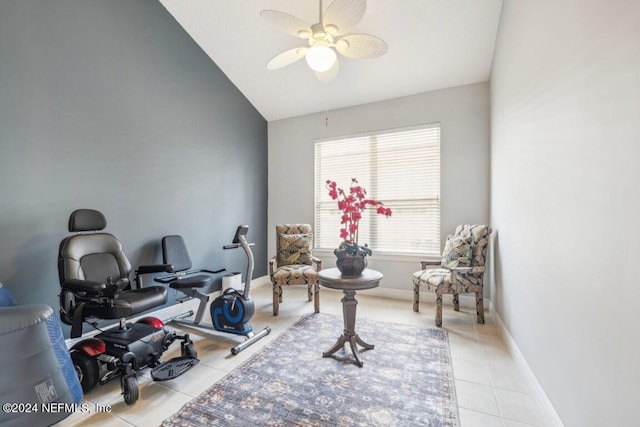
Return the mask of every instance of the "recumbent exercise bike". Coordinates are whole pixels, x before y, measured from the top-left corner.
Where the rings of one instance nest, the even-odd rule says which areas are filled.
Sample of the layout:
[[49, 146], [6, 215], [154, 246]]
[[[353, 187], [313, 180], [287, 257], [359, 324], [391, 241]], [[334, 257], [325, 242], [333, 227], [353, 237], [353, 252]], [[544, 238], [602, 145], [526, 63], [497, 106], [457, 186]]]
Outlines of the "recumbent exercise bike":
[[254, 266], [254, 260], [251, 248], [254, 244], [247, 243], [246, 236], [249, 229], [249, 225], [240, 225], [236, 231], [232, 244], [223, 246], [224, 249], [242, 248], [247, 256], [247, 270], [244, 289], [229, 288], [211, 302], [210, 309], [212, 324], [202, 323], [206, 307], [209, 300], [209, 295], [204, 294], [199, 290], [213, 284], [213, 277], [209, 274], [196, 274], [201, 272], [212, 273], [225, 272], [224, 268], [216, 271], [206, 270], [191, 270], [192, 264], [182, 236], [176, 235], [162, 237], [163, 263], [173, 265], [175, 274], [157, 277], [153, 280], [163, 283], [169, 283], [169, 287], [183, 293], [189, 297], [200, 300], [197, 312], [193, 320], [185, 319], [194, 315], [193, 311], [189, 311], [168, 321], [192, 327], [245, 336], [246, 340], [238, 344], [230, 350], [234, 356], [270, 333], [272, 328], [266, 327], [258, 333], [254, 333], [251, 320], [255, 312], [255, 303], [250, 297], [250, 289]]

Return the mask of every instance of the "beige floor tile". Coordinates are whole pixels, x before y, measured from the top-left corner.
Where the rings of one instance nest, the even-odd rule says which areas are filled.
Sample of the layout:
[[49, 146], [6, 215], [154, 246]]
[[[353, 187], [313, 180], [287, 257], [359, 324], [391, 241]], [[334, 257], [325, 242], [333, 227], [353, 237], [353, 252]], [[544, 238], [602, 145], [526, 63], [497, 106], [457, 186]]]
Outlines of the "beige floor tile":
[[161, 385], [194, 398], [198, 396], [206, 390], [215, 382], [216, 382], [225, 376], [229, 372], [213, 368], [204, 364], [199, 363], [181, 376], [172, 380], [164, 381]]
[[142, 427], [153, 426], [159, 426], [163, 420], [167, 418], [176, 412], [185, 404], [193, 398], [186, 395], [175, 391], [162, 385], [162, 383], [150, 381], [141, 384], [140, 389], [140, 399], [133, 405], [129, 406], [124, 403], [120, 396], [112, 402], [113, 412], [117, 413], [117, 416], [130, 424]]
[[537, 426], [541, 426], [541, 418], [536, 404], [534, 400], [530, 395], [509, 390], [495, 389], [496, 398], [502, 418], [523, 423]]
[[455, 339], [451, 340], [452, 336], [456, 337], [455, 334], [449, 333], [450, 341], [450, 346], [451, 354], [452, 358], [473, 362], [484, 363], [485, 359], [480, 346], [477, 342], [473, 341], [456, 341]]
[[502, 420], [497, 416], [490, 415], [475, 411], [464, 408], [460, 408], [459, 412], [460, 418], [460, 423], [462, 427], [503, 427]]
[[[131, 424], [113, 415], [106, 413], [103, 412], [99, 413], [93, 413], [72, 424], [66, 424], [69, 425], [73, 425], [73, 427], [88, 427], [92, 426], [109, 427], [131, 427]], [[73, 416], [72, 416], [67, 419], [73, 419]]]
[[[302, 315], [313, 312], [313, 302], [308, 301], [305, 286], [285, 286], [279, 316], [272, 316], [272, 290], [270, 284], [252, 289], [256, 310], [252, 323], [256, 332], [269, 325], [271, 333], [236, 356], [231, 355], [230, 349], [245, 339], [240, 336], [179, 326], [172, 322], [167, 326], [181, 333], [188, 331], [196, 346], [200, 363], [180, 378], [164, 382], [153, 382], [147, 369], [140, 376], [140, 401], [128, 407], [123, 401], [117, 379], [86, 394], [85, 398], [92, 406], [97, 403], [111, 407], [111, 413], [74, 414], [58, 425], [63, 426], [83, 426], [102, 425], [118, 427], [133, 426], [156, 426], [179, 410], [182, 406], [275, 339]], [[527, 392], [527, 385], [499, 336], [492, 317], [485, 311], [485, 324], [476, 324], [474, 308], [462, 307], [460, 312], [455, 312], [451, 306], [445, 304], [443, 311], [443, 329], [448, 331], [461, 423], [462, 427], [486, 426], [523, 427], [540, 424], [539, 411], [533, 398]], [[357, 294], [358, 306], [357, 317], [434, 328], [435, 305], [429, 293], [422, 295], [419, 313], [413, 312], [411, 301], [369, 295], [364, 291]], [[342, 292], [321, 287], [321, 312], [342, 316]], [[180, 355], [180, 343], [176, 343], [163, 355], [163, 360]], [[204, 321], [210, 322], [208, 311]]]
[[527, 424], [514, 421], [505, 419], [502, 420], [504, 427], [534, 427], [530, 424]]
[[491, 415], [498, 416], [500, 415], [492, 387], [491, 386], [460, 380], [455, 380], [456, 393], [459, 407], [476, 411]]
[[487, 363], [487, 368], [490, 375], [492, 385], [496, 388], [503, 389], [525, 393], [529, 393], [529, 387], [521, 373], [513, 362], [501, 363]]
[[502, 363], [510, 363], [513, 359], [508, 349], [502, 342], [494, 343], [490, 343], [485, 341], [481, 341], [480, 344], [482, 352], [487, 363], [501, 364]]
[[455, 380], [456, 379], [492, 386], [492, 384], [487, 367], [483, 362], [473, 362], [461, 359], [452, 358], [452, 362], [454, 375]]
[[107, 412], [102, 412], [105, 410], [111, 410], [111, 407], [105, 407], [102, 411], [98, 411], [95, 404], [85, 399], [82, 401], [83, 409], [85, 406], [89, 412], [81, 411], [74, 413], [56, 425], [60, 427], [77, 426], [103, 425], [112, 427], [126, 426], [130, 426], [130, 424]]
[[493, 324], [493, 320], [485, 315], [485, 324], [476, 324], [475, 327], [477, 334], [481, 337], [495, 337], [499, 340], [501, 340], [497, 327]]

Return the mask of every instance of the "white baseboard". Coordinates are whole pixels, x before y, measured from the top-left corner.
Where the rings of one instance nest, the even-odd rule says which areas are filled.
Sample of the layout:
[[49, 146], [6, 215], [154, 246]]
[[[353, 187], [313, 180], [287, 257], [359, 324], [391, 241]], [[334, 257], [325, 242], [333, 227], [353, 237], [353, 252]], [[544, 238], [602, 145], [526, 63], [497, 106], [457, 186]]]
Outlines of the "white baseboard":
[[541, 415], [545, 421], [544, 425], [556, 427], [565, 427], [551, 402], [529, 366], [525, 358], [503, 323], [501, 318], [498, 313], [494, 311], [492, 306], [491, 313], [496, 322], [498, 331], [509, 350], [517, 366], [532, 390], [533, 397], [538, 401], [539, 406], [544, 411]]

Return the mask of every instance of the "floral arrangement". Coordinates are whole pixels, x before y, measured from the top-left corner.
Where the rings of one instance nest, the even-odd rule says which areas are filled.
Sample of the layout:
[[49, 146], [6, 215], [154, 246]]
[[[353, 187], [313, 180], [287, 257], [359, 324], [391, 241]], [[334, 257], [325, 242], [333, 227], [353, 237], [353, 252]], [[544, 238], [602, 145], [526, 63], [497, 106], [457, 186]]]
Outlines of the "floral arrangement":
[[336, 182], [331, 180], [326, 180], [326, 186], [329, 191], [329, 195], [333, 200], [337, 200], [339, 210], [342, 211], [340, 237], [343, 241], [337, 250], [345, 250], [348, 254], [365, 256], [373, 254], [367, 244], [363, 246], [358, 245], [358, 234], [359, 222], [362, 217], [362, 212], [368, 208], [376, 208], [376, 213], [389, 218], [392, 214], [392, 210], [384, 205], [382, 202], [366, 198], [366, 190], [359, 185], [356, 178], [352, 178], [348, 194], [342, 188], [338, 188]]

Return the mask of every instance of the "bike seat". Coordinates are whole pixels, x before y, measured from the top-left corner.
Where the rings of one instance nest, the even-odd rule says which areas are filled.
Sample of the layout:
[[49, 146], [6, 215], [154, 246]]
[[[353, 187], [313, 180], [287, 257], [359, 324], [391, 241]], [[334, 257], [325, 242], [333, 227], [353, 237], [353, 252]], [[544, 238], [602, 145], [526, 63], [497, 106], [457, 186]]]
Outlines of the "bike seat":
[[176, 289], [197, 288], [201, 288], [213, 284], [213, 277], [208, 275], [198, 275], [196, 276], [177, 278], [169, 284], [170, 288]]

